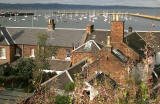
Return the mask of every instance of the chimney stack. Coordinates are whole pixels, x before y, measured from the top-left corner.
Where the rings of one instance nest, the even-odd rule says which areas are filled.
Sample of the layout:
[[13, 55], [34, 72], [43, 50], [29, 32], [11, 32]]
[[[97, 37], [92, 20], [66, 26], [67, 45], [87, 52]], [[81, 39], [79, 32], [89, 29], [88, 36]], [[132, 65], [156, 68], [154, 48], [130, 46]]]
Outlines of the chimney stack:
[[94, 28], [94, 25], [88, 24], [86, 27], [86, 31], [88, 35], [89, 33], [89, 35], [93, 32]]
[[118, 18], [113, 21], [111, 21], [111, 36], [110, 34], [111, 38], [111, 43], [122, 43], [123, 42], [124, 30], [124, 21], [119, 21], [118, 17], [119, 19], [118, 15], [116, 18]]
[[128, 33], [131, 33], [132, 31], [132, 27], [128, 27]]
[[48, 22], [48, 29], [49, 31], [54, 30], [55, 30], [55, 28], [54, 19], [49, 19]]

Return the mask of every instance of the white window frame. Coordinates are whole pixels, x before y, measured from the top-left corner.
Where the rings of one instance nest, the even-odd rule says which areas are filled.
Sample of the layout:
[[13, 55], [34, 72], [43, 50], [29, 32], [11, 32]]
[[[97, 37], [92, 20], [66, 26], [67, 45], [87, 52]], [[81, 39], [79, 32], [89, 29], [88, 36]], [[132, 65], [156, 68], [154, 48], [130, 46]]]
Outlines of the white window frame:
[[[70, 50], [66, 50], [66, 58], [70, 57], [71, 51]], [[68, 57], [68, 55], [69, 55], [69, 56]]]
[[[71, 59], [70, 57], [71, 53], [71, 52], [68, 48], [66, 51], [66, 56], [65, 60], [68, 61], [72, 60]], [[69, 57], [68, 55], [69, 53]]]
[[30, 50], [30, 57], [33, 57], [34, 59], [35, 55], [35, 50], [36, 49], [32, 48]]
[[[6, 59], [6, 48], [5, 47], [1, 47], [0, 50], [0, 59]], [[3, 54], [3, 52], [4, 52], [4, 53]]]

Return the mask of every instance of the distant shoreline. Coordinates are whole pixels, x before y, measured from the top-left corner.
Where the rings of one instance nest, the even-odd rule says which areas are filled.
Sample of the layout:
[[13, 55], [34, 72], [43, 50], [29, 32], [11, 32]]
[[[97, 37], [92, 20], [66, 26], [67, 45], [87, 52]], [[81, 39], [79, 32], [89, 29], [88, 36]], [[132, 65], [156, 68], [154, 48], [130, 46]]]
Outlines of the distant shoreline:
[[42, 4], [38, 3], [30, 4], [14, 4], [0, 3], [0, 7], [1, 11], [3, 9], [160, 9], [160, 7], [146, 7], [132, 6], [116, 5], [101, 5], [103, 6], [99, 5], [84, 5], [68, 4], [57, 4], [53, 3], [49, 4]]

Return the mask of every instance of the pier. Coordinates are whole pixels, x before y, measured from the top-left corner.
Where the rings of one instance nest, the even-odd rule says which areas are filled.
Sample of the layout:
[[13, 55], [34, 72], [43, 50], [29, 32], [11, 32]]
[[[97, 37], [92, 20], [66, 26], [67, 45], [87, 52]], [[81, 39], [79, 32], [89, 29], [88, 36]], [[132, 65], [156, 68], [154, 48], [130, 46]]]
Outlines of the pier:
[[1, 11], [0, 14], [0, 16], [4, 17], [17, 16], [21, 16], [30, 15], [34, 15], [34, 13], [24, 12], [25, 13], [19, 12], [7, 12]]
[[156, 20], [160, 21], [160, 17], [147, 15], [138, 13], [118, 13], [104, 12], [95, 12], [91, 11], [93, 12], [88, 11], [80, 12], [70, 12], [66, 11], [68, 12], [59, 11], [57, 12], [53, 12], [56, 14], [88, 14], [101, 15], [116, 15], [114, 14], [122, 15], [126, 15], [138, 17], [149, 19]]

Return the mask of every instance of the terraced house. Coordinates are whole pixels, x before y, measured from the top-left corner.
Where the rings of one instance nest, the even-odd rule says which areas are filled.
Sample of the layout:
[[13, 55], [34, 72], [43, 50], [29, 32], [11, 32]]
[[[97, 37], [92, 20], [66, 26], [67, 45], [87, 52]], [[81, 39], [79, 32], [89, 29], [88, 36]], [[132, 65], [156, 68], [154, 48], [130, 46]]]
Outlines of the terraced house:
[[[115, 19], [110, 23], [111, 27], [111, 30], [98, 30], [94, 29], [94, 25], [87, 25], [86, 30], [80, 29], [65, 29], [55, 28], [55, 24], [53, 19], [50, 19], [48, 23], [48, 28], [18, 27], [0, 27], [1, 31], [0, 44], [0, 62], [3, 63], [8, 62], [12, 62], [17, 57], [30, 58], [34, 58], [36, 55], [38, 38], [38, 34], [44, 33], [48, 36], [46, 42], [46, 46], [58, 47], [57, 54], [50, 57], [53, 59], [68, 60], [72, 62], [72, 66], [76, 64], [87, 58], [88, 67], [87, 69], [93, 73], [97, 70], [102, 70], [100, 71], [107, 73], [105, 74], [110, 74], [113, 79], [117, 79], [119, 83], [119, 81], [121, 76], [124, 76], [123, 72], [126, 72], [126, 66], [128, 62], [135, 63], [141, 60], [145, 56], [144, 52], [145, 52], [146, 41], [148, 42], [146, 38], [148, 31], [141, 31], [137, 32], [133, 31], [131, 27], [128, 28], [128, 32], [124, 30], [124, 22], [117, 19]], [[146, 53], [150, 56], [153, 55], [152, 60], [156, 64], [160, 63], [158, 59], [160, 50], [159, 49], [159, 40], [158, 42], [160, 32], [156, 31], [157, 32], [152, 32], [153, 37], [152, 42], [155, 47], [152, 47], [152, 51], [150, 53]]]
[[36, 55], [37, 48], [38, 36], [42, 34], [46, 34], [47, 36], [46, 45], [49, 46], [53, 47], [57, 47], [58, 50], [55, 52], [57, 52], [56, 56], [52, 56], [52, 60], [53, 59], [70, 60], [70, 53], [73, 49], [73, 47], [75, 47], [78, 45], [82, 44], [83, 41], [86, 34], [85, 35], [85, 30], [77, 29], [65, 29], [55, 28], [54, 20], [52, 19], [50, 19], [48, 23], [48, 28], [41, 28], [23, 27], [0, 27], [1, 34], [0, 43], [0, 62], [2, 63], [15, 61], [13, 60], [17, 57], [30, 58], [34, 58]]

